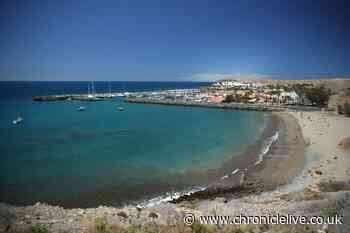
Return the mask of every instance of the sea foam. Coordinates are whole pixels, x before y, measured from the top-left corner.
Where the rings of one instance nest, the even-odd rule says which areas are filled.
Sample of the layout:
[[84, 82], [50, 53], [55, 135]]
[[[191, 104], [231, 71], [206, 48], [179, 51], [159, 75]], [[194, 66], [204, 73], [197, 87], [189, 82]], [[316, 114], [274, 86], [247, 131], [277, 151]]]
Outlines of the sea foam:
[[147, 200], [139, 204], [138, 206], [142, 208], [151, 207], [156, 206], [162, 203], [168, 202], [180, 198], [181, 196], [190, 195], [196, 192], [205, 190], [207, 188], [203, 187], [197, 187], [189, 190], [185, 190], [180, 192], [169, 192], [163, 195], [158, 196], [154, 198]]
[[262, 149], [259, 155], [259, 157], [257, 161], [255, 162], [255, 166], [256, 165], [260, 164], [263, 160], [263, 158], [269, 151], [274, 142], [276, 142], [278, 140], [279, 136], [278, 130], [274, 135], [270, 137], [266, 140]]

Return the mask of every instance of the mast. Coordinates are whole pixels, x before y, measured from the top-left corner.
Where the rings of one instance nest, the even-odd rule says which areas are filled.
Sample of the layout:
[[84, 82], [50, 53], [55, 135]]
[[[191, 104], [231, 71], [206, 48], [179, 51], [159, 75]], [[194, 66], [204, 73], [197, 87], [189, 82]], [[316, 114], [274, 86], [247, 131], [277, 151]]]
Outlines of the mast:
[[94, 81], [92, 81], [92, 91], [91, 92], [93, 93], [91, 93], [94, 97], [95, 94]]

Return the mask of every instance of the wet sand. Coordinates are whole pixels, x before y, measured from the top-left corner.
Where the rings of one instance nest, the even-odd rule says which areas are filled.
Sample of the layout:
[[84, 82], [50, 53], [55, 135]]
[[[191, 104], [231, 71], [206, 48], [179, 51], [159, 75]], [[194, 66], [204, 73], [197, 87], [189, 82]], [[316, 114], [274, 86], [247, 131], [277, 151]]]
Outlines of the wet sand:
[[[208, 186], [205, 190], [194, 193], [190, 195], [185, 195], [171, 202], [178, 203], [185, 201], [199, 199], [212, 199], [217, 197], [234, 198], [241, 197], [250, 194], [257, 194], [265, 191], [269, 191], [274, 189], [281, 185], [291, 182], [293, 178], [297, 176], [304, 166], [305, 143], [300, 126], [295, 118], [291, 115], [287, 113], [273, 113], [264, 131], [260, 140], [247, 148], [241, 156], [234, 156], [231, 160], [227, 161], [220, 169], [222, 176]], [[266, 142], [276, 135], [278, 131], [278, 139], [272, 143], [268, 151], [263, 157], [259, 162], [259, 156], [265, 150]]]
[[278, 141], [272, 146], [270, 151], [264, 158], [263, 162], [257, 166], [251, 168], [247, 175], [247, 182], [251, 182], [254, 181], [262, 183], [264, 187], [264, 191], [272, 190], [279, 186], [289, 182], [300, 172], [304, 165], [305, 143], [302, 134], [301, 128], [295, 118], [286, 113], [278, 113], [279, 123], [278, 127], [279, 137]]

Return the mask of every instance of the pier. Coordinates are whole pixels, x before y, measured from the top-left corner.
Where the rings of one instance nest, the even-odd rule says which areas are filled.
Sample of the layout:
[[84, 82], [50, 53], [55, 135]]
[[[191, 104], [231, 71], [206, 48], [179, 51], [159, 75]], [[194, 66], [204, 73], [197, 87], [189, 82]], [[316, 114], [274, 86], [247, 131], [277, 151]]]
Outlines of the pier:
[[82, 101], [98, 101], [109, 100], [118, 96], [118, 94], [112, 94], [108, 93], [106, 94], [98, 94], [94, 95], [80, 94], [75, 94], [55, 95], [35, 96], [34, 96], [31, 98], [35, 101], [41, 101], [45, 102], [56, 101], [69, 101], [73, 100]]

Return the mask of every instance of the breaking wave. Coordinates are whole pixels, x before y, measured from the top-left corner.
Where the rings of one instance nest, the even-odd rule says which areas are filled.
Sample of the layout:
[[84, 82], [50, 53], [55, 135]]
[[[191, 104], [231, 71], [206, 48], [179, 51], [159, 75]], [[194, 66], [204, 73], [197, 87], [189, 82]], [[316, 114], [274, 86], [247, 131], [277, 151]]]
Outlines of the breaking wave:
[[258, 160], [255, 162], [255, 166], [256, 165], [260, 164], [263, 160], [263, 157], [269, 152], [271, 147], [273, 144], [274, 143], [278, 140], [279, 136], [278, 130], [274, 135], [270, 137], [266, 140], [260, 153], [259, 156]]
[[151, 207], [156, 206], [162, 203], [168, 202], [180, 198], [181, 196], [190, 195], [196, 192], [205, 190], [207, 188], [203, 187], [195, 187], [197, 188], [192, 188], [192, 189], [179, 192], [169, 192], [163, 195], [158, 196], [154, 198], [147, 200], [137, 205], [142, 208], [148, 207]]

